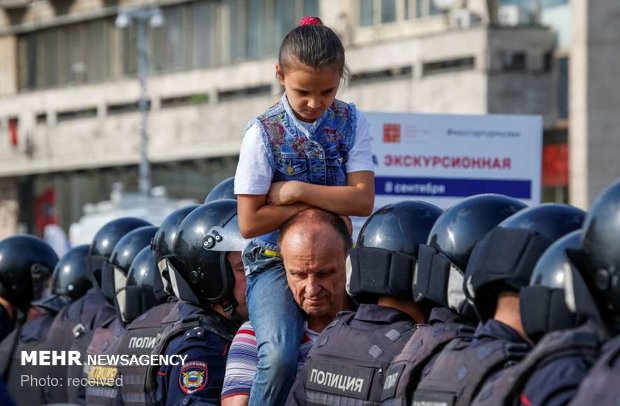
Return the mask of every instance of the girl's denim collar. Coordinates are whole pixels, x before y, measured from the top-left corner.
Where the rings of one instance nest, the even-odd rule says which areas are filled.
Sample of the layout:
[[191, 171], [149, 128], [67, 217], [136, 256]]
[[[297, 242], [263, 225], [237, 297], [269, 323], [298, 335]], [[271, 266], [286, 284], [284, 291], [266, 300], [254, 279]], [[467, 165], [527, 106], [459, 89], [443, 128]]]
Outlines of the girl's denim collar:
[[292, 122], [298, 130], [308, 138], [311, 138], [316, 131], [316, 130], [322, 123], [325, 119], [328, 114], [329, 108], [318, 118], [314, 122], [309, 128], [303, 125], [300, 121], [296, 116], [289, 103], [285, 92], [281, 98], [281, 102], [286, 112], [289, 116]]

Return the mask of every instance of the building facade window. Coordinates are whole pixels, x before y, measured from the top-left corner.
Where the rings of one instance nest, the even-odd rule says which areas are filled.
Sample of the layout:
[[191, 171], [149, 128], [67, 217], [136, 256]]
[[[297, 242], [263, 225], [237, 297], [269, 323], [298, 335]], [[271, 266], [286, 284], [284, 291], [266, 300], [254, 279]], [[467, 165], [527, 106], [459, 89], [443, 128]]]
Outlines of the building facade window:
[[546, 9], [547, 8], [551, 8], [561, 6], [565, 6], [569, 4], [569, 0], [542, 0], [542, 7]]
[[[196, 0], [162, 8], [165, 21], [162, 27], [155, 29], [148, 27], [148, 40], [147, 49], [151, 64], [151, 71], [159, 73], [208, 68], [248, 60], [260, 59], [274, 56], [284, 36], [294, 27], [303, 15], [319, 15], [319, 0]], [[20, 34], [18, 38], [18, 88], [22, 91], [101, 82], [133, 76], [136, 72], [136, 28], [134, 23], [122, 31], [114, 25], [115, 16], [103, 18], [39, 30]]]
[[359, 0], [358, 4], [359, 18], [359, 26], [364, 27], [375, 25], [387, 24], [414, 19], [418, 19], [441, 14], [441, 10], [436, 8], [432, 0]]
[[556, 60], [558, 65], [557, 100], [558, 98], [558, 118], [566, 121], [569, 117], [569, 61], [568, 57], [561, 57]]

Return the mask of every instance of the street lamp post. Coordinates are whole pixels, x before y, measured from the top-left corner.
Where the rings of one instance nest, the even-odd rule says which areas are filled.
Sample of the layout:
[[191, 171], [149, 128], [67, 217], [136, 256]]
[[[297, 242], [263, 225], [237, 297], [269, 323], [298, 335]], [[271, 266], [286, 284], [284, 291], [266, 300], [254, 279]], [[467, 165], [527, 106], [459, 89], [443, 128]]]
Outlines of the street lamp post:
[[148, 131], [148, 116], [149, 108], [147, 82], [147, 77], [150, 66], [146, 47], [148, 43], [147, 23], [152, 27], [156, 28], [162, 26], [164, 21], [161, 8], [152, 6], [133, 9], [121, 10], [116, 18], [115, 25], [119, 28], [124, 29], [133, 21], [137, 23], [136, 32], [137, 75], [140, 87], [140, 98], [138, 104], [141, 117], [140, 130], [140, 152], [139, 175], [139, 190], [142, 195], [149, 197], [151, 188], [151, 173], [150, 164], [148, 156], [148, 144], [149, 140]]

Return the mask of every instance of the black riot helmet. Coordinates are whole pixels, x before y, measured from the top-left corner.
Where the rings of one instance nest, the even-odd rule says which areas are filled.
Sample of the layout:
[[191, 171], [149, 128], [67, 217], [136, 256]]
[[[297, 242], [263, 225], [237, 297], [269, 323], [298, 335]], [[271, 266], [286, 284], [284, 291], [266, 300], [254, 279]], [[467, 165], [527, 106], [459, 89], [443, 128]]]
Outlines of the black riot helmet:
[[234, 177], [231, 177], [224, 180], [219, 183], [209, 192], [204, 201], [204, 204], [217, 200], [226, 199], [238, 199], [234, 192]]
[[586, 316], [577, 313], [575, 309], [569, 309], [566, 304], [565, 295], [570, 278], [570, 273], [576, 269], [567, 251], [578, 249], [581, 231], [577, 230], [568, 234], [551, 244], [537, 262], [532, 273], [529, 284], [520, 290], [520, 307], [522, 323], [526, 334], [533, 342], [538, 342], [543, 335], [553, 331], [574, 328], [586, 321]]
[[110, 282], [108, 279], [109, 272], [102, 275], [102, 292], [108, 299], [112, 300], [116, 299], [117, 307], [121, 300], [124, 301], [126, 278], [132, 262], [138, 253], [145, 247], [150, 247], [153, 237], [157, 231], [157, 227], [151, 226], [145, 226], [133, 230], [129, 232], [118, 241], [113, 250], [109, 261], [113, 269], [113, 278]]
[[504, 220], [527, 206], [523, 202], [507, 196], [495, 194], [483, 194], [467, 198], [451, 207], [442, 214], [435, 224], [429, 235], [428, 245], [440, 251], [448, 257], [453, 264], [464, 272], [471, 252], [476, 242], [480, 240], [492, 229]]
[[90, 267], [89, 254], [89, 245], [83, 244], [72, 248], [59, 260], [54, 270], [52, 278], [52, 294], [66, 297], [73, 301], [83, 296], [93, 285], [94, 278]]
[[158, 285], [161, 285], [161, 277], [157, 269], [154, 253], [149, 247], [144, 247], [134, 258], [128, 271], [125, 290], [125, 299], [123, 303], [118, 302], [121, 319], [125, 323], [129, 323], [148, 310], [161, 302], [156, 296], [155, 291]]
[[156, 260], [156, 262], [164, 284], [164, 291], [170, 296], [174, 295], [170, 282], [169, 272], [166, 259], [172, 256], [173, 244], [180, 224], [187, 215], [200, 205], [189, 205], [176, 210], [171, 213], [164, 219], [153, 239], [152, 247]]
[[419, 201], [403, 201], [398, 203], [386, 205], [373, 213], [365, 222], [358, 236], [356, 247], [349, 251], [349, 261], [350, 267], [347, 271], [347, 292], [361, 302], [375, 302], [377, 296], [392, 296], [401, 299], [413, 300], [411, 288], [414, 266], [417, 260], [418, 246], [426, 242], [429, 232], [442, 210], [434, 205]]
[[474, 306], [481, 320], [485, 321], [493, 317], [496, 310], [499, 294], [503, 292], [518, 292], [522, 287], [527, 286], [536, 263], [548, 247], [557, 239], [580, 228], [586, 213], [575, 207], [564, 204], [544, 204], [522, 210], [506, 219], [477, 243], [470, 257], [466, 272], [466, 297]]
[[51, 275], [58, 261], [58, 257], [52, 248], [45, 242], [39, 238], [27, 235], [16, 235], [0, 241], [0, 297], [5, 299], [19, 310], [25, 312], [33, 301], [40, 299], [46, 282]]
[[107, 268], [108, 261], [117, 242], [127, 233], [137, 228], [147, 226], [153, 226], [148, 222], [141, 219], [130, 217], [123, 217], [111, 221], [107, 223], [96, 233], [90, 246], [91, 268], [96, 281], [99, 287], [101, 287], [101, 275], [105, 268]]
[[475, 244], [502, 221], [526, 207], [524, 203], [511, 197], [495, 194], [484, 194], [468, 197], [448, 209], [438, 218], [430, 232], [426, 245], [420, 245], [418, 259], [413, 283], [414, 299], [418, 301], [426, 299], [442, 306], [448, 307], [462, 315], [474, 319], [476, 315], [472, 307], [467, 304], [463, 290], [463, 280], [466, 267]]
[[544, 236], [550, 240], [554, 241], [578, 229], [582, 226], [586, 213], [582, 210], [570, 205], [549, 203], [532, 207], [525, 209], [501, 222], [498, 227], [504, 228], [523, 229], [537, 232]]
[[234, 251], [242, 251], [246, 241], [241, 237], [237, 220], [237, 202], [230, 199], [223, 199], [214, 201], [200, 206], [189, 214], [180, 225], [174, 242], [173, 255], [169, 260], [170, 275], [175, 292], [179, 298], [204, 306], [219, 303], [223, 305], [227, 312], [232, 313], [237, 303], [233, 298], [234, 277], [231, 267], [226, 257], [227, 252]]
[[583, 266], [580, 266], [580, 270], [586, 283], [596, 300], [605, 325], [613, 330], [620, 330], [620, 181], [617, 181], [601, 193], [596, 199], [586, 217], [580, 246], [583, 254]]

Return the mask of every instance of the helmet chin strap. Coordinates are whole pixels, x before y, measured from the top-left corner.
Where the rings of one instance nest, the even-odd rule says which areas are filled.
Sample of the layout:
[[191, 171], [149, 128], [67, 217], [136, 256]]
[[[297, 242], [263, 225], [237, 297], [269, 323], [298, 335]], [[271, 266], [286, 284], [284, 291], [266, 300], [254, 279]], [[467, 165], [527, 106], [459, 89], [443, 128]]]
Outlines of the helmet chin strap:
[[224, 299], [223, 301], [219, 303], [222, 307], [226, 315], [234, 322], [240, 325], [247, 320], [246, 318], [237, 312], [238, 301], [233, 297], [231, 296]]
[[220, 303], [223, 308], [224, 311], [227, 315], [232, 316], [234, 312], [235, 313], [238, 302], [232, 297], [225, 297]]

